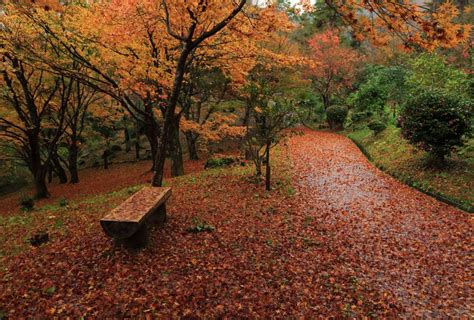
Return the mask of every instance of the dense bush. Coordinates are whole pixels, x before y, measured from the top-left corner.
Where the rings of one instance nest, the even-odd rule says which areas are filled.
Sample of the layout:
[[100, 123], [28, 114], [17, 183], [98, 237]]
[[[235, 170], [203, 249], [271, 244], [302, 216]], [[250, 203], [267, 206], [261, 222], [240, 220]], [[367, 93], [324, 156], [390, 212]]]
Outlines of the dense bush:
[[[356, 85], [357, 90], [348, 97], [347, 103], [355, 109], [352, 120], [355, 122], [368, 119], [372, 114], [377, 114], [382, 118], [388, 106], [400, 104], [406, 90], [405, 79], [407, 71], [403, 68], [399, 66], [394, 66], [388, 67], [382, 66], [368, 65], [364, 71], [361, 78]], [[360, 116], [359, 119], [354, 119], [354, 116]], [[370, 112], [370, 115], [365, 114], [365, 112]]]
[[366, 120], [372, 116], [374, 114], [370, 111], [359, 111], [361, 112], [356, 112], [352, 113], [351, 118], [352, 122], [354, 123], [358, 123], [362, 121]]
[[469, 75], [461, 70], [458, 69], [454, 66], [449, 64], [443, 56], [432, 53], [423, 53], [409, 60], [409, 72], [406, 81], [410, 92], [416, 94], [422, 90], [438, 90], [450, 94], [455, 94], [468, 99], [472, 93], [470, 89], [471, 83]]
[[374, 131], [375, 134], [377, 134], [385, 130], [387, 126], [386, 125], [386, 124], [381, 121], [377, 120], [373, 120], [368, 124], [368, 128], [373, 131]]
[[336, 105], [329, 107], [326, 111], [327, 120], [331, 129], [342, 129], [343, 125], [348, 113], [348, 108], [345, 106], [340, 105]]
[[455, 147], [463, 145], [463, 137], [471, 135], [471, 122], [472, 102], [438, 91], [434, 91], [428, 90], [411, 97], [404, 105], [398, 120], [398, 123], [401, 128], [403, 136], [411, 143], [432, 154], [439, 161], [443, 163], [445, 158]]

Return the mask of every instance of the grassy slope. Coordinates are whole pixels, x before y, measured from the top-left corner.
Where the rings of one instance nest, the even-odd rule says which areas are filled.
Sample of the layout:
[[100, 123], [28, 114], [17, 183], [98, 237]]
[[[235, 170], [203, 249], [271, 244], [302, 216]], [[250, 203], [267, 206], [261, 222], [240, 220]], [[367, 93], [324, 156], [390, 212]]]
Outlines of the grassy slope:
[[461, 204], [464, 209], [471, 210], [474, 202], [474, 140], [471, 139], [466, 146], [453, 155], [447, 168], [443, 170], [430, 169], [426, 167], [426, 153], [416, 149], [400, 138], [399, 129], [389, 125], [387, 129], [378, 135], [374, 135], [368, 128], [346, 133], [349, 137], [362, 147], [371, 159], [378, 167], [401, 180], [419, 189], [437, 194]]

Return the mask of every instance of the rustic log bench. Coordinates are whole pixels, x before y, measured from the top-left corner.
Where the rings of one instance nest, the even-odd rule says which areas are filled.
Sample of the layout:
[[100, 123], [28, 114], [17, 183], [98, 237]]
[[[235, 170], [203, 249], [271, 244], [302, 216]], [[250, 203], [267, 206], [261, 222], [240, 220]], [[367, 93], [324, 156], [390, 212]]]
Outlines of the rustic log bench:
[[166, 202], [171, 195], [171, 188], [155, 187], [145, 187], [134, 194], [119, 206], [113, 210], [99, 221], [106, 234], [114, 239], [116, 244], [122, 244], [127, 247], [132, 248], [139, 248], [145, 246], [148, 242], [148, 229], [152, 224], [159, 223], [164, 223], [166, 220]]

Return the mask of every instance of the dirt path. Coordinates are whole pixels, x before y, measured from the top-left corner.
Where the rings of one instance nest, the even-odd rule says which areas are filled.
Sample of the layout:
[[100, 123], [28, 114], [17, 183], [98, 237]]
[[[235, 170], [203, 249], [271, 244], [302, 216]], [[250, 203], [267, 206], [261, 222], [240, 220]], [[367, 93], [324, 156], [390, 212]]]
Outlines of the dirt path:
[[472, 217], [467, 214], [439, 202], [402, 184], [373, 167], [350, 140], [336, 134], [307, 131], [305, 135], [293, 138], [290, 142], [290, 150], [294, 168], [297, 190], [301, 203], [301, 209], [314, 218], [317, 226], [327, 234], [331, 235], [332, 243], [328, 245], [337, 249], [340, 272], [353, 273], [358, 281], [370, 284], [371, 288], [392, 302], [388, 307], [400, 316], [438, 318], [466, 316], [473, 313], [472, 235]]

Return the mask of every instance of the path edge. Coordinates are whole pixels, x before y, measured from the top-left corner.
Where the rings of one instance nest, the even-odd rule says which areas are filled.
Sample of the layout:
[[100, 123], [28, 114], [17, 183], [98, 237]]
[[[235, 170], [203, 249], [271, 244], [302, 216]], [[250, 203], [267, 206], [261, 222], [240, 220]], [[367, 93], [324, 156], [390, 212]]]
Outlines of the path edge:
[[422, 187], [418, 185], [415, 181], [410, 178], [404, 177], [388, 170], [383, 166], [378, 164], [374, 161], [372, 157], [363, 144], [349, 136], [343, 135], [345, 137], [351, 140], [358, 148], [361, 152], [370, 162], [372, 164], [380, 170], [396, 179], [398, 181], [427, 195], [436, 199], [437, 200], [455, 207], [459, 209], [468, 213], [474, 213], [474, 206], [470, 205], [466, 203], [462, 203], [453, 198], [436, 191], [429, 190]]

